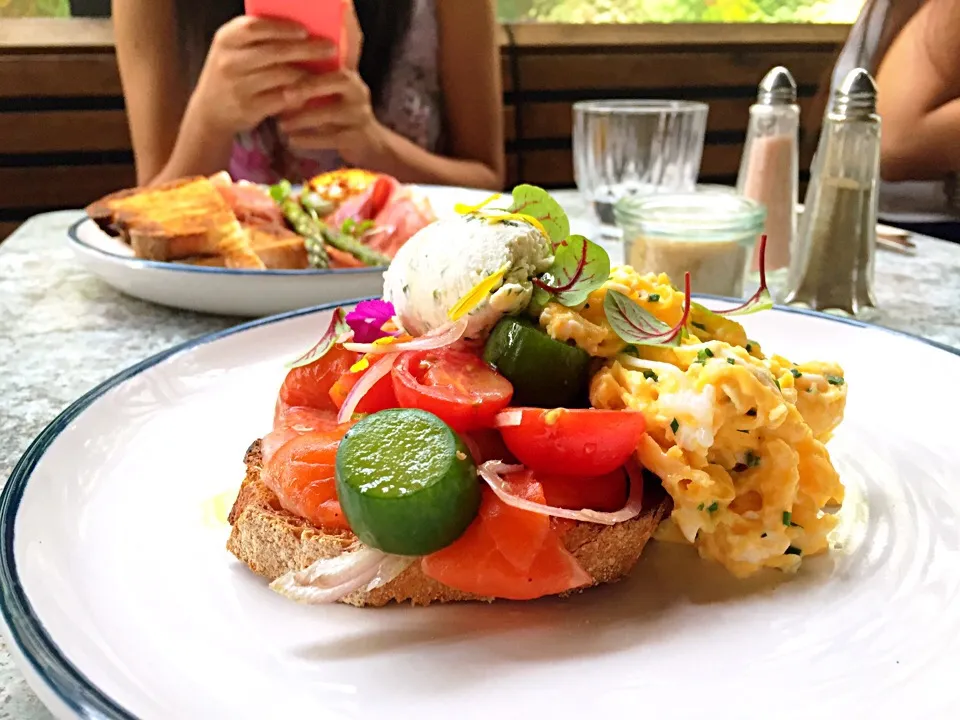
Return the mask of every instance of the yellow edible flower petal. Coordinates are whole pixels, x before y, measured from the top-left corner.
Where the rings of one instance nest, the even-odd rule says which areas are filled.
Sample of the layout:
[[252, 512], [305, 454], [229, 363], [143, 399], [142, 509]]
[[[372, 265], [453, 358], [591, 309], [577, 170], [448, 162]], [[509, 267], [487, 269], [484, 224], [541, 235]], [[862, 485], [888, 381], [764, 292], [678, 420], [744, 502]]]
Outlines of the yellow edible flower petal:
[[502, 283], [509, 266], [505, 264], [501, 269], [481, 281], [463, 296], [451, 309], [448, 314], [449, 319], [454, 322], [460, 319], [480, 305], [485, 300], [492, 290]]
[[365, 370], [369, 367], [370, 363], [368, 357], [364, 356], [352, 366], [351, 365], [350, 372], [353, 373], [357, 373], [361, 372]]
[[384, 336], [373, 341], [373, 345], [387, 345], [396, 342], [396, 338], [392, 336]]
[[528, 223], [533, 226], [542, 233], [545, 237], [549, 239], [549, 235], [540, 221], [533, 216], [521, 213], [505, 213], [496, 215], [492, 215], [484, 213], [483, 216], [488, 219], [491, 223], [497, 223], [509, 220], [517, 220]]
[[471, 214], [479, 211], [491, 203], [501, 198], [503, 194], [496, 193], [480, 203], [472, 206], [461, 203], [454, 204], [454, 211], [460, 214]]

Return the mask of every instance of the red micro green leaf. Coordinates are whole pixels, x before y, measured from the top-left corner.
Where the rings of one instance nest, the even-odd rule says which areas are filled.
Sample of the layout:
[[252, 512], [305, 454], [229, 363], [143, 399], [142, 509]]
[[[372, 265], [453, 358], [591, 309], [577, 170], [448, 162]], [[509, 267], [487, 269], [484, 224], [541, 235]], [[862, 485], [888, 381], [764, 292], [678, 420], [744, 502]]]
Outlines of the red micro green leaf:
[[534, 301], [542, 306], [551, 299], [567, 307], [574, 307], [586, 301], [590, 293], [602, 286], [609, 276], [610, 270], [609, 257], [604, 249], [580, 235], [572, 235], [557, 246], [552, 266], [539, 278], [532, 280], [536, 288]]
[[544, 190], [538, 187], [526, 184], [521, 184], [514, 188], [512, 195], [513, 201], [507, 212], [528, 215], [539, 221], [548, 235], [555, 249], [565, 241], [569, 235], [570, 230], [569, 221], [561, 206]]
[[759, 260], [760, 286], [754, 295], [742, 304], [731, 309], [714, 311], [716, 314], [730, 316], [746, 315], [765, 310], [771, 309], [774, 305], [772, 297], [767, 286], [765, 270], [765, 256], [767, 237], [764, 233], [760, 238]]
[[325, 356], [337, 342], [339, 338], [350, 331], [350, 327], [346, 324], [346, 312], [341, 308], [337, 308], [334, 312], [330, 324], [317, 344], [299, 358], [287, 365], [288, 370], [309, 365]]
[[624, 342], [633, 345], [677, 346], [680, 342], [685, 325], [689, 317], [691, 306], [691, 292], [690, 273], [685, 273], [685, 288], [684, 311], [679, 323], [672, 327], [668, 326], [626, 295], [615, 290], [608, 290], [604, 302], [604, 309], [607, 320], [613, 330]]

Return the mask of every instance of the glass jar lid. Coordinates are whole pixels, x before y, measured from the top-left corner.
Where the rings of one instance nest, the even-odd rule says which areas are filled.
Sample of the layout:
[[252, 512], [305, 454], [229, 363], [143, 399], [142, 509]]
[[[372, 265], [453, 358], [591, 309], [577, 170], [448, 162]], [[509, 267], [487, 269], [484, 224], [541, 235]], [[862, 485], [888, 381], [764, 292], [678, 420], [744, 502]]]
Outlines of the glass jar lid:
[[615, 203], [614, 214], [617, 225], [626, 231], [639, 231], [658, 234], [681, 235], [690, 240], [695, 240], [699, 236], [709, 237], [728, 233], [737, 234], [762, 231], [766, 217], [766, 208], [760, 203], [730, 191], [703, 187], [696, 191], [624, 197]]

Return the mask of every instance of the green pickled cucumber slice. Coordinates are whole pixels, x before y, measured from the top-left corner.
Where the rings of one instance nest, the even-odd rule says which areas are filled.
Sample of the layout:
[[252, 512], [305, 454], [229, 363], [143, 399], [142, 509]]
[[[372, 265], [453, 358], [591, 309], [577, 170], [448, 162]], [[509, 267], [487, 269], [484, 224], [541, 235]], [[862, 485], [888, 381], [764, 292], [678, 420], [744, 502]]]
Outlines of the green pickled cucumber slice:
[[524, 318], [506, 317], [496, 325], [486, 344], [483, 357], [514, 385], [512, 405], [548, 408], [559, 407], [579, 407], [584, 403], [589, 370], [590, 356], [582, 349], [555, 340]]
[[416, 409], [390, 409], [367, 416], [350, 429], [340, 444], [336, 460], [336, 483], [339, 501], [350, 527], [363, 543], [388, 553], [412, 556], [426, 555], [448, 546], [462, 534], [477, 515], [480, 502], [480, 486], [470, 452], [456, 433], [435, 415]]

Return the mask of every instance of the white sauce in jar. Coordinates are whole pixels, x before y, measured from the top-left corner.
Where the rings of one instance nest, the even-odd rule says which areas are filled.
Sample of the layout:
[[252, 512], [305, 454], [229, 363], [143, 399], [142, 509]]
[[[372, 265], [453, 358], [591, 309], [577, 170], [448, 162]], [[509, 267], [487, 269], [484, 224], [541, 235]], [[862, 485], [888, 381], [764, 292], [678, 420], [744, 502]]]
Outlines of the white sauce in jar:
[[731, 189], [701, 187], [698, 192], [665, 194], [621, 201], [615, 209], [618, 225], [622, 228], [627, 262], [639, 272], [666, 273], [679, 288], [685, 273], [690, 272], [692, 291], [696, 293], [737, 297], [741, 295], [751, 253], [763, 229], [766, 212], [761, 204], [737, 194]]
[[743, 279], [747, 264], [749, 243], [745, 244], [743, 238], [723, 239], [706, 239], [670, 237], [640, 234], [627, 239], [627, 262], [639, 272], [666, 273], [678, 287], [686, 272], [690, 272], [693, 292], [736, 297], [742, 293]]

